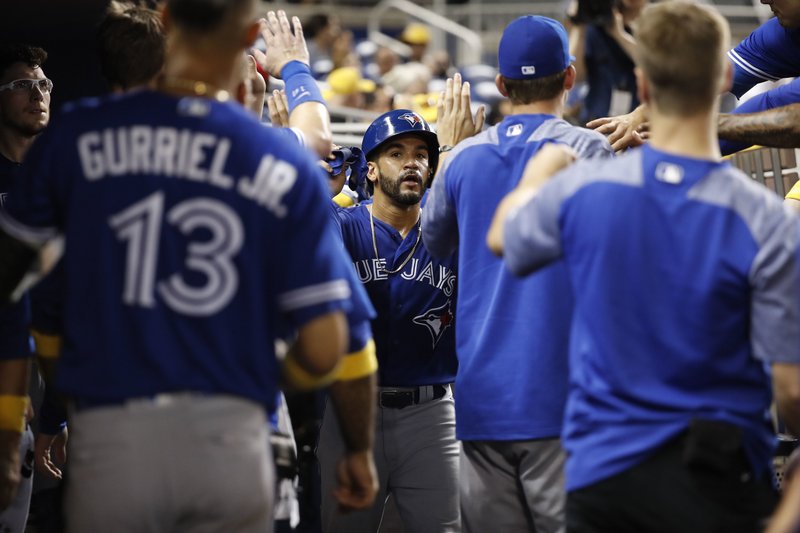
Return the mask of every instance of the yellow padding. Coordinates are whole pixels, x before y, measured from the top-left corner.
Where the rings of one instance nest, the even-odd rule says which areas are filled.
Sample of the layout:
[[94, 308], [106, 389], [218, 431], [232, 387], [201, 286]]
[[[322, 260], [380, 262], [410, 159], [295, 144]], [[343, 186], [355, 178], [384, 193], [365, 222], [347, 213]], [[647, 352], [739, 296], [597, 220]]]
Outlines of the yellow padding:
[[359, 351], [348, 354], [344, 357], [340, 365], [338, 374], [335, 378], [340, 381], [348, 381], [358, 379], [372, 374], [377, 370], [378, 366], [375, 344], [373, 340], [369, 339], [364, 348]]
[[26, 422], [26, 414], [30, 400], [28, 396], [4, 395], [0, 395], [0, 430], [6, 430], [21, 433], [25, 430]]
[[285, 358], [283, 362], [283, 372], [286, 382], [293, 387], [300, 390], [308, 390], [325, 387], [334, 381], [338, 375], [340, 363], [330, 372], [322, 376], [318, 376], [310, 373], [303, 369], [296, 360], [291, 351]]
[[786, 198], [800, 201], [800, 181], [797, 181], [786, 195]]
[[62, 341], [60, 336], [40, 332], [36, 330], [31, 330], [31, 334], [34, 340], [36, 352], [38, 356], [48, 359], [57, 358], [60, 354]]

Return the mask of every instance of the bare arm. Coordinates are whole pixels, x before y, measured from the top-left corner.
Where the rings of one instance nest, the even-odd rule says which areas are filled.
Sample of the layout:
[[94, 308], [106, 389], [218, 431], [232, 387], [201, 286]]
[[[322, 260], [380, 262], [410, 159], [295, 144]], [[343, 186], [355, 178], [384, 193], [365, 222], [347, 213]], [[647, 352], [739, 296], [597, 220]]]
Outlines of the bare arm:
[[796, 436], [800, 436], [800, 365], [796, 364], [780, 363], [774, 363], [772, 366], [773, 378], [773, 389], [775, 402], [778, 410], [779, 415], [786, 425], [792, 435]]
[[487, 236], [487, 246], [496, 255], [501, 256], [504, 250], [503, 235], [503, 226], [508, 216], [513, 210], [529, 201], [554, 174], [571, 163], [576, 159], [576, 153], [570, 148], [564, 145], [549, 143], [541, 148], [527, 164], [522, 178], [515, 189], [503, 198], [495, 212]]
[[635, 59], [637, 48], [637, 44], [633, 35], [626, 30], [623, 15], [618, 9], [613, 9], [613, 19], [606, 29], [609, 34], [632, 61], [636, 60]]
[[755, 113], [731, 114], [719, 114], [718, 135], [720, 139], [737, 142], [784, 148], [792, 148], [800, 146], [800, 104], [789, 105]]
[[[297, 17], [292, 17], [293, 31], [283, 11], [274, 12], [270, 10], [266, 20], [262, 20], [262, 36], [267, 44], [267, 52], [263, 59], [263, 63], [269, 73], [280, 78], [284, 68], [289, 62], [296, 61], [308, 65], [310, 60], [300, 21]], [[330, 125], [330, 117], [326, 107], [323, 103], [315, 101], [307, 101], [294, 108], [289, 116], [289, 126], [298, 128], [305, 135], [307, 146], [321, 158], [325, 157], [330, 153], [332, 144], [332, 135]]]
[[318, 316], [299, 328], [298, 338], [285, 358], [283, 364], [283, 372], [286, 385], [302, 390], [321, 387], [327, 385], [335, 378], [337, 367], [346, 348], [348, 336], [348, 327], [344, 313], [337, 311]]
[[377, 476], [372, 453], [376, 402], [376, 375], [373, 373], [364, 377], [347, 381], [336, 381], [330, 388], [331, 400], [337, 416], [347, 451], [337, 466], [338, 485], [334, 493], [342, 511], [362, 509], [369, 507], [373, 502], [378, 487]]

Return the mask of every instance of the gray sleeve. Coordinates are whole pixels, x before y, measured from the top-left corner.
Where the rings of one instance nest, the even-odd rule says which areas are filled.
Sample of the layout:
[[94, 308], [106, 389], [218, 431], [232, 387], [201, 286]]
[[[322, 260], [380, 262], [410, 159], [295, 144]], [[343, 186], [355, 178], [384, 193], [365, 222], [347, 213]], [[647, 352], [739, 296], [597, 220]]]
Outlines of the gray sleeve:
[[429, 253], [435, 257], [443, 258], [449, 256], [457, 249], [459, 238], [455, 208], [451, 203], [446, 190], [447, 171], [448, 166], [439, 173], [434, 181], [425, 206], [422, 212], [421, 228], [423, 241]]
[[751, 268], [750, 277], [753, 290], [751, 313], [751, 337], [753, 356], [772, 363], [800, 363], [800, 250], [797, 245], [800, 241], [800, 219], [784, 210], [773, 224], [767, 238], [762, 244]]
[[554, 176], [533, 198], [510, 213], [503, 227], [504, 260], [509, 269], [518, 276], [526, 275], [560, 258], [562, 254], [561, 237], [559, 218], [564, 199], [570, 188], [565, 186], [570, 179], [572, 167]]

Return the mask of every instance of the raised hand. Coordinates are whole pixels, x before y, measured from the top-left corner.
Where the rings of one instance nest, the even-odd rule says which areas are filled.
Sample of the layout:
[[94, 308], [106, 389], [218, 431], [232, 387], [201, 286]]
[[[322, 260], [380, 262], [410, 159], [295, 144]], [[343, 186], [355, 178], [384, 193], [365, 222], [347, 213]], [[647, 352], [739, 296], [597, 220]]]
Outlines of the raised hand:
[[440, 147], [452, 147], [463, 140], [480, 132], [485, 120], [485, 107], [481, 105], [473, 118], [471, 107], [470, 86], [469, 82], [462, 82], [461, 74], [457, 73], [447, 80], [445, 89], [440, 95], [437, 111], [436, 129]]
[[309, 64], [309, 55], [299, 17], [292, 17], [292, 26], [290, 26], [286, 14], [282, 9], [277, 12], [269, 11], [266, 18], [261, 20], [261, 34], [267, 46], [263, 65], [272, 76], [279, 77], [284, 66], [291, 61], [298, 61]]

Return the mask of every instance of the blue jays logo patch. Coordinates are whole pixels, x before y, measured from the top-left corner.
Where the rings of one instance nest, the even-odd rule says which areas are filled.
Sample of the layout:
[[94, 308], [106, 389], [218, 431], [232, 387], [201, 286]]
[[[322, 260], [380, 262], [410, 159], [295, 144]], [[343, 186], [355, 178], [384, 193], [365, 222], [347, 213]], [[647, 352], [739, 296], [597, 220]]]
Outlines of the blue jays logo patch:
[[411, 127], [415, 127], [418, 125], [422, 124], [422, 120], [420, 116], [414, 113], [405, 113], [397, 118], [407, 121]]
[[451, 301], [448, 299], [446, 303], [439, 307], [431, 309], [424, 313], [413, 318], [413, 323], [426, 327], [431, 335], [434, 349], [442, 337], [447, 329], [452, 326], [454, 320], [454, 316], [451, 310]]

